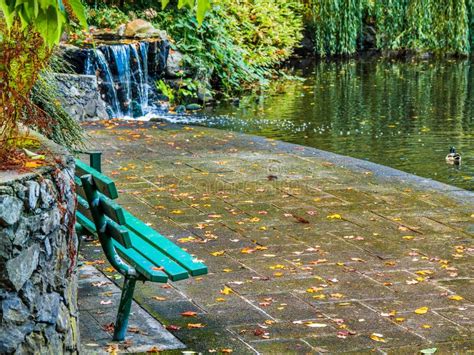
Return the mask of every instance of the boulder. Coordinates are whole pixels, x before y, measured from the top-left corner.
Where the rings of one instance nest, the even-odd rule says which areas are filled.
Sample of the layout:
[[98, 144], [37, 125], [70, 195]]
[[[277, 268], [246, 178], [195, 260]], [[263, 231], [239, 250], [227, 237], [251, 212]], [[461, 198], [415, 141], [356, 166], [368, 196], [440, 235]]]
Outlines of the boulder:
[[154, 27], [151, 23], [141, 19], [137, 19], [127, 23], [125, 28], [124, 35], [127, 37], [151, 37], [160, 35], [160, 31]]
[[180, 76], [180, 74], [184, 72], [183, 61], [183, 54], [178, 51], [176, 51], [170, 50], [167, 58], [166, 67], [166, 76], [171, 78], [175, 78], [179, 76]]

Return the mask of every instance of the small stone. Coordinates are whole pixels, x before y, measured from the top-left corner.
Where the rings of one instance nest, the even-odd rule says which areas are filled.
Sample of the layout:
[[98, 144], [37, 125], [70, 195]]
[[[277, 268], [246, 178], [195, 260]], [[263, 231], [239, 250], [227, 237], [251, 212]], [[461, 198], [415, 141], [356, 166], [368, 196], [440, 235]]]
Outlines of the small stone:
[[56, 324], [56, 328], [58, 332], [64, 333], [68, 330], [69, 320], [70, 316], [68, 308], [62, 303], [61, 303], [59, 312]]
[[192, 103], [194, 104], [188, 104], [186, 107], [187, 110], [193, 111], [202, 109], [202, 106], [198, 104]]
[[28, 207], [30, 210], [34, 210], [36, 208], [38, 201], [40, 193], [40, 185], [35, 181], [28, 181], [24, 184], [27, 186], [28, 190], [27, 194], [28, 196]]
[[41, 215], [41, 231], [46, 235], [48, 235], [59, 227], [61, 218], [59, 210], [55, 209], [52, 210]]
[[56, 324], [59, 312], [60, 300], [60, 295], [54, 291], [53, 293], [49, 293], [42, 296], [38, 308], [39, 308], [38, 312], [37, 319], [40, 322], [51, 324]]
[[19, 344], [22, 343], [25, 338], [26, 334], [32, 333], [33, 327], [33, 323], [18, 327], [12, 327], [9, 325], [0, 325], [0, 354], [5, 354], [15, 352], [17, 349]]
[[52, 207], [52, 206], [56, 200], [56, 196], [55, 189], [54, 185], [52, 181], [48, 179], [44, 179], [41, 183], [40, 188], [41, 208], [48, 208]]
[[180, 73], [184, 72], [183, 63], [183, 56], [180, 52], [176, 51], [170, 51], [167, 59], [166, 66], [166, 76], [174, 78], [178, 77]]
[[21, 200], [15, 197], [8, 195], [2, 195], [0, 198], [0, 225], [5, 226], [13, 225], [18, 221], [23, 210], [23, 204]]
[[36, 243], [28, 249], [20, 253], [16, 258], [9, 260], [6, 264], [6, 270], [10, 281], [13, 285], [18, 292], [23, 286], [25, 282], [29, 279], [33, 272], [36, 268], [38, 264], [39, 252], [39, 247]]
[[14, 294], [10, 294], [12, 295], [8, 298], [2, 300], [0, 304], [2, 312], [2, 320], [4, 323], [7, 322], [14, 324], [22, 324], [28, 319], [29, 315], [28, 309], [23, 303], [19, 297]]

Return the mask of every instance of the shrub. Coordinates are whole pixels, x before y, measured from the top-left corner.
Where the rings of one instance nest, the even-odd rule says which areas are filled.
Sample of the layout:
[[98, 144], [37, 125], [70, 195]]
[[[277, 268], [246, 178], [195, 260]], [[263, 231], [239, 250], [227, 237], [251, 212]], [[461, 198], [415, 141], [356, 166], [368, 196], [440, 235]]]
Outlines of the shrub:
[[114, 29], [120, 25], [129, 21], [129, 16], [116, 7], [100, 7], [96, 9], [92, 8], [88, 9], [88, 21], [89, 25], [98, 27], [99, 28], [107, 28]]
[[219, 16], [230, 18], [226, 28], [234, 40], [234, 43], [245, 51], [245, 61], [251, 65], [257, 65], [267, 67], [277, 64], [286, 59], [292, 54], [294, 48], [299, 45], [302, 38], [303, 25], [302, 16], [302, 7], [299, 1], [251, 0], [241, 0], [236, 2], [231, 0], [222, 0], [220, 8], [216, 10]]
[[222, 0], [208, 14], [200, 27], [192, 12], [185, 10], [177, 10], [173, 8], [165, 11], [159, 12], [154, 21], [157, 26], [167, 31], [174, 40], [173, 47], [184, 54], [184, 64], [193, 71], [196, 78], [202, 81], [211, 80], [212, 86], [226, 93], [238, 91], [256, 82], [265, 82], [268, 75], [272, 73], [271, 66], [277, 64], [290, 56], [295, 46], [300, 42], [303, 24], [301, 16], [297, 12], [299, 6], [296, 1], [283, 2], [271, 0], [242, 0], [237, 2], [229, 0]]

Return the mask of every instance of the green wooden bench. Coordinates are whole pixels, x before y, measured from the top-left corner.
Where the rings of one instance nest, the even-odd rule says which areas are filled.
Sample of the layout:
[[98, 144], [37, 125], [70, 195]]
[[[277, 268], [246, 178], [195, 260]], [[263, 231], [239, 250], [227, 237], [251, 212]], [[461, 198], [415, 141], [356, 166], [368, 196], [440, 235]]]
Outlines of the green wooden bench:
[[[114, 182], [108, 177], [80, 160], [76, 160], [76, 174], [75, 179], [78, 204], [76, 215], [78, 234], [96, 234], [108, 260], [115, 269], [125, 277], [114, 332], [114, 340], [120, 341], [125, 338], [135, 285], [137, 281], [149, 281], [163, 283], [181, 280], [194, 276], [207, 274], [207, 266], [202, 263], [124, 209], [114, 201], [119, 196]], [[100, 169], [100, 155], [98, 160], [91, 159], [91, 163]]]

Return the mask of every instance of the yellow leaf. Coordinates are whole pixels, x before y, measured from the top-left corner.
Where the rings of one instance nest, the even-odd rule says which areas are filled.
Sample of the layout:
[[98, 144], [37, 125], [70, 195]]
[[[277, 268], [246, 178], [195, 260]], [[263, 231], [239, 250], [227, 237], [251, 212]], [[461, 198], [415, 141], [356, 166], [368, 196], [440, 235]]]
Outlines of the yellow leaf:
[[232, 272], [232, 269], [226, 268], [222, 270], [224, 271], [223, 272], [229, 273], [227, 272]]
[[401, 237], [406, 240], [411, 240], [415, 238], [414, 236], [409, 235]]
[[431, 325], [427, 324], [423, 324], [421, 327], [425, 329], [428, 329], [432, 327]]
[[171, 211], [171, 214], [181, 214], [185, 213], [181, 210], [175, 210]]
[[40, 161], [27, 161], [24, 165], [25, 168], [36, 168], [41, 166], [44, 164]]
[[216, 298], [216, 301], [219, 302], [224, 302], [227, 301], [223, 298]]
[[329, 295], [333, 298], [335, 298], [337, 299], [345, 297], [343, 294], [339, 293], [333, 293]]
[[456, 295], [452, 295], [447, 298], [451, 299], [449, 300], [460, 301], [464, 299], [462, 296]]
[[232, 293], [233, 291], [232, 289], [226, 286], [225, 286], [223, 290], [220, 290], [220, 293], [226, 295], [228, 295]]
[[312, 298], [315, 299], [324, 299], [327, 297], [323, 294], [318, 294], [320, 295], [313, 295]]
[[112, 267], [108, 267], [103, 270], [106, 272], [110, 272], [108, 273], [115, 272], [115, 269]]
[[153, 299], [159, 301], [165, 301], [166, 299], [165, 297], [155, 296], [154, 295]]
[[414, 312], [417, 314], [426, 314], [428, 312], [429, 308], [427, 307], [423, 307], [416, 309]]
[[285, 266], [280, 264], [278, 264], [276, 265], [268, 267], [273, 270], [281, 269], [285, 269]]
[[284, 275], [282, 272], [275, 272], [273, 275], [276, 277], [280, 277]]
[[405, 320], [406, 319], [402, 317], [399, 317], [395, 318], [395, 321], [398, 322], [404, 322]]
[[217, 256], [215, 257], [220, 256], [221, 256], [225, 254], [225, 251], [224, 250], [220, 251], [217, 251], [209, 253], [213, 256]]
[[328, 215], [327, 218], [330, 219], [342, 219], [342, 216], [339, 214], [330, 214], [332, 215]]
[[383, 335], [378, 333], [372, 333], [370, 336], [371, 339], [378, 342], [384, 342], [385, 344], [386, 340], [383, 337]]
[[183, 243], [191, 242], [195, 240], [195, 238], [191, 236], [188, 237], [180, 238], [179, 237], [178, 242]]

